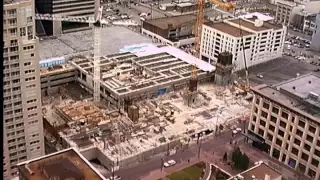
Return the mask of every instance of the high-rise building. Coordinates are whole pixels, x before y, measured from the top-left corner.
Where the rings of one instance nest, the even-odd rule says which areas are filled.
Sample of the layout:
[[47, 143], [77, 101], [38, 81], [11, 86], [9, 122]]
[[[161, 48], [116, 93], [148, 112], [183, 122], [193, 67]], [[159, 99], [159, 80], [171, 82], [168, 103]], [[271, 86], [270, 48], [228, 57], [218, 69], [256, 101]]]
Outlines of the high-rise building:
[[44, 155], [44, 143], [42, 117], [40, 76], [38, 46], [39, 41], [35, 35], [34, 4], [34, 0], [5, 0], [3, 13], [4, 17], [3, 22], [4, 52], [3, 56], [4, 60], [3, 86], [4, 104], [4, 118], [3, 116], [4, 126], [3, 132], [4, 140], [4, 161], [3, 166], [5, 179], [10, 179], [18, 173], [17, 163]]
[[[35, 0], [36, 12], [40, 14], [62, 15], [65, 16], [94, 16], [95, 11], [97, 10], [100, 5], [100, 0], [44, 0]], [[57, 36], [64, 32], [68, 32], [76, 30], [87, 29], [90, 25], [86, 23], [65, 22], [57, 21], [37, 20], [37, 27], [36, 29], [38, 34], [40, 35], [44, 34]]]
[[264, 149], [272, 157], [292, 168], [297, 170], [314, 180], [320, 180], [320, 95], [320, 77], [312, 74], [308, 74], [283, 82], [273, 86], [261, 85], [251, 89], [254, 94], [252, 109], [248, 131], [248, 135], [251, 135], [264, 143]]

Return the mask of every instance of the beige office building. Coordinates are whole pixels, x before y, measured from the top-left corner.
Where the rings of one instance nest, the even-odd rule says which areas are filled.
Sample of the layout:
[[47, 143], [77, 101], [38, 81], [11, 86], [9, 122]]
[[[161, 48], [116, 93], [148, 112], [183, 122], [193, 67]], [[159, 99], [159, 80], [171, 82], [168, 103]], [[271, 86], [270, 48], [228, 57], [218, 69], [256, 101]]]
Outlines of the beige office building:
[[4, 155], [3, 169], [5, 179], [10, 179], [17, 175], [18, 170], [16, 165], [20, 162], [42, 156], [45, 154], [44, 145], [41, 100], [39, 63], [38, 46], [39, 40], [35, 37], [34, 16], [34, 1], [30, 0], [5, 0], [3, 13], [4, 17], [3, 21], [4, 51], [4, 72], [3, 76], [4, 114], [3, 120], [4, 124], [3, 134], [4, 138]]
[[312, 179], [316, 180], [320, 180], [320, 167], [319, 163], [320, 159], [320, 88], [320, 77], [312, 74], [308, 74], [281, 83], [273, 86], [262, 85], [252, 89], [254, 95], [252, 108], [252, 112], [248, 129], [248, 134], [256, 137], [264, 142], [265, 148], [268, 153], [279, 161], [291, 167], [300, 171]]

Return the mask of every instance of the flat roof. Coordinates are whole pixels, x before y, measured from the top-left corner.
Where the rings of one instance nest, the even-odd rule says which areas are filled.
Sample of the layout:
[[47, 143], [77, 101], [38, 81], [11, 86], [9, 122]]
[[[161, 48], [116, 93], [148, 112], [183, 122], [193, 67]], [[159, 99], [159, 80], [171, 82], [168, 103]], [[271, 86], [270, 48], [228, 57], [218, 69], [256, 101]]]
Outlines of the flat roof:
[[[254, 31], [260, 32], [258, 31], [263, 31], [271, 29], [272, 28], [267, 27], [263, 25], [260, 27], [255, 26], [254, 23], [255, 22], [251, 22], [241, 19], [240, 20], [240, 25], [243, 27], [245, 27]], [[236, 19], [232, 20], [228, 20], [231, 22], [237, 24], [239, 24], [239, 19]]]
[[320, 122], [320, 97], [318, 97], [320, 94], [320, 77], [315, 75], [311, 73], [294, 78], [272, 86], [262, 85], [253, 88], [253, 91], [261, 94], [277, 102], [282, 104], [287, 107], [292, 109], [297, 112], [305, 116], [319, 124]]
[[[241, 37], [240, 30], [240, 29], [229, 24], [224, 22], [220, 22], [216, 23], [205, 23], [205, 25], [206, 25], [217, 30], [228, 34], [235, 37]], [[242, 29], [242, 34], [243, 36], [252, 35], [253, 33], [243, 30]]]
[[73, 148], [69, 148], [61, 151], [44, 156], [34, 159], [20, 163], [17, 165], [20, 170], [27, 179], [32, 180], [46, 180], [50, 178], [65, 179], [85, 179], [106, 180], [82, 155]]
[[[40, 39], [40, 44], [39, 48], [40, 58], [42, 60], [55, 57], [59, 57], [63, 56], [67, 58], [72, 56], [89, 54], [93, 52], [93, 30], [85, 30], [69, 33], [63, 34], [56, 38], [44, 38]], [[115, 26], [108, 27], [102, 28], [101, 49], [101, 55], [113, 54], [118, 52], [120, 48], [129, 45], [140, 43], [152, 43], [152, 39], [149, 38], [139, 33], [129, 29], [125, 27]]]
[[[264, 163], [262, 163], [248, 170], [241, 173], [240, 174], [244, 179], [242, 180], [253, 180], [251, 179], [264, 180], [267, 174], [268, 176], [269, 174], [271, 180], [277, 179], [282, 176], [281, 173], [271, 168], [271, 167]], [[256, 178], [253, 178], [254, 177]]]
[[190, 22], [196, 21], [196, 16], [192, 14], [189, 14], [185, 15], [176, 16], [160, 18], [156, 19], [148, 20], [144, 21], [146, 22], [161, 29], [166, 29], [169, 27], [167, 26], [171, 24], [174, 26], [172, 27], [177, 27], [181, 25], [182, 24]]
[[254, 13], [249, 13], [244, 15], [238, 16], [241, 18], [249, 19], [254, 17], [258, 17], [256, 18], [263, 21], [269, 21], [274, 19], [273, 17], [257, 12], [252, 12]]

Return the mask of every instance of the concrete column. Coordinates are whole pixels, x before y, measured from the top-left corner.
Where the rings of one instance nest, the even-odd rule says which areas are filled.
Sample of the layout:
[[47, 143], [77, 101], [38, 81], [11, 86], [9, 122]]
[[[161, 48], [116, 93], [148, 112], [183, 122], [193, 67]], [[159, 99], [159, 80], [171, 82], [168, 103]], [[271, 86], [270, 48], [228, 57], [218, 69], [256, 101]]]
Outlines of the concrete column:
[[57, 37], [61, 35], [62, 31], [62, 25], [61, 21], [54, 21], [52, 22], [53, 24], [53, 36], [56, 36]]
[[[290, 119], [286, 121], [287, 124], [285, 129], [285, 133], [283, 139], [285, 140], [282, 142], [287, 142], [289, 145], [288, 150], [289, 148], [292, 144], [293, 143], [293, 139], [294, 139], [292, 135], [291, 138], [289, 140], [287, 139], [290, 134], [289, 132], [290, 132], [291, 121], [290, 121], [292, 117], [292, 115], [293, 114], [289, 113], [289, 117], [287, 118]], [[285, 154], [286, 143], [283, 143], [282, 146], [280, 153], [279, 161], [280, 160], [282, 163], [282, 159], [284, 152]]]
[[[292, 122], [293, 126], [293, 127], [292, 131], [295, 132], [293, 134], [297, 133], [296, 132], [298, 121], [297, 120], [297, 116], [294, 120], [293, 118], [293, 124]], [[288, 153], [287, 157], [286, 158], [284, 163], [287, 165], [289, 161], [289, 154], [290, 154], [292, 153]], [[290, 152], [291, 152], [292, 148], [292, 143], [293, 142], [289, 143], [288, 152]]]

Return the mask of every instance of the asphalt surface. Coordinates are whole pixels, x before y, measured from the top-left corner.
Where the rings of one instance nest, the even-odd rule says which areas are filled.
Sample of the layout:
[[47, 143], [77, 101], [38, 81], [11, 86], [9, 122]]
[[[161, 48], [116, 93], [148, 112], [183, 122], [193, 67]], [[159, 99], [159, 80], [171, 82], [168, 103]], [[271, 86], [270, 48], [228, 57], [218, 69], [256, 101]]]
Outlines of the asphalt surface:
[[[121, 176], [123, 180], [136, 180], [145, 175], [153, 171], [161, 168], [161, 158], [164, 158], [164, 161], [167, 161], [171, 159], [175, 160], [177, 163], [181, 163], [183, 161], [187, 161], [187, 160], [198, 156], [198, 154], [199, 146], [195, 146], [186, 150], [178, 152], [175, 154], [171, 156], [164, 156], [166, 157], [157, 156], [145, 162], [141, 163], [137, 166], [125, 169], [122, 169], [114, 173], [117, 175]], [[209, 153], [216, 152], [220, 154], [223, 154], [225, 150], [231, 139], [231, 131], [229, 131], [222, 134], [217, 137], [211, 137], [207, 140], [202, 142], [201, 145], [201, 153]], [[239, 135], [237, 135], [236, 140], [240, 142], [243, 142], [243, 136]]]
[[[297, 72], [301, 75], [309, 73], [314, 71], [314, 69], [318, 68], [318, 66], [312, 65], [306, 62], [297, 60], [293, 57], [289, 56], [284, 56], [281, 58], [277, 59], [263, 63], [253, 67], [249, 68], [249, 78], [252, 82], [260, 84], [265, 84], [272, 85], [278, 83], [282, 81], [288, 80], [297, 76]], [[263, 75], [263, 79], [256, 76], [259, 74]], [[240, 77], [244, 77], [244, 73], [242, 72]]]

